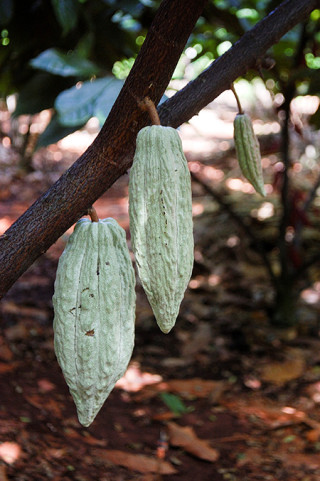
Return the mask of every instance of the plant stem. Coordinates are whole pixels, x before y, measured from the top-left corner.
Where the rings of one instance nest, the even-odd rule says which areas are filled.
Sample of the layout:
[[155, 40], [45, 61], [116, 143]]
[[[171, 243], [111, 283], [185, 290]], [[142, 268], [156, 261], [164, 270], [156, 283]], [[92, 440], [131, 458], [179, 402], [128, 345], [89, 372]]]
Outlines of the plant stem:
[[139, 107], [143, 110], [148, 112], [152, 125], [161, 125], [159, 116], [156, 108], [154, 103], [149, 97], [145, 97], [140, 103], [139, 101]]
[[99, 222], [99, 218], [95, 209], [92, 205], [88, 210], [88, 214], [90, 217], [92, 222]]
[[232, 83], [230, 88], [234, 95], [237, 103], [238, 108], [238, 112], [239, 114], [243, 114], [244, 113], [243, 111], [239, 97], [235, 89], [234, 84], [233, 85]]

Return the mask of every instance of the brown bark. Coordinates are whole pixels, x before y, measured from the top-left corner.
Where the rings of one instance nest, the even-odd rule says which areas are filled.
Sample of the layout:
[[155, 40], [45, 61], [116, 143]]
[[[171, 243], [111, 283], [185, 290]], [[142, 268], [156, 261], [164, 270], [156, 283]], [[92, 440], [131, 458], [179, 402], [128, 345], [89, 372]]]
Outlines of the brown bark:
[[[148, 114], [140, 110], [138, 103], [147, 95], [157, 105], [169, 82], [176, 64], [187, 40], [207, 0], [163, 0], [131, 72], [100, 133], [91, 145], [59, 180], [16, 221], [0, 239], [0, 299], [21, 274], [65, 232], [68, 228], [84, 214], [87, 210], [131, 165], [137, 132], [148, 123]], [[159, 110], [161, 122], [165, 125], [177, 126], [190, 118], [229, 86], [240, 75], [244, 74], [260, 56], [294, 25], [300, 21], [314, 8], [319, 4], [319, 0], [287, 0], [274, 12], [241, 38], [234, 46], [195, 81], [165, 103]]]

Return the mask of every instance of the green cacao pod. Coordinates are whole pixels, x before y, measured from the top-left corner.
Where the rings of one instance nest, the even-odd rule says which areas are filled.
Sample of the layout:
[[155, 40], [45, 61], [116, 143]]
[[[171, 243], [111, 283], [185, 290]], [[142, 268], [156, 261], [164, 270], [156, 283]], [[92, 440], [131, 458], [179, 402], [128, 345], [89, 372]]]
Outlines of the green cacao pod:
[[125, 372], [131, 356], [134, 344], [135, 294], [135, 276], [126, 242], [125, 232], [114, 219], [108, 218], [97, 222], [92, 222], [88, 219], [81, 219], [76, 225], [60, 258], [57, 270], [53, 300], [54, 312], [54, 346], [57, 359], [76, 405], [79, 420], [82, 425], [89, 426], [92, 422], [117, 381]]
[[258, 141], [253, 129], [252, 123], [250, 117], [245, 113], [243, 114], [237, 114], [234, 120], [234, 138], [238, 161], [243, 174], [252, 185], [258, 193], [265, 197], [265, 193], [261, 161], [260, 149]]
[[135, 256], [140, 279], [147, 296], [160, 329], [165, 333], [169, 332], [175, 323], [183, 296], [191, 276], [194, 256], [191, 185], [191, 180], [186, 159], [183, 153], [181, 140], [177, 131], [170, 127], [155, 125], [143, 128], [138, 134], [134, 161], [130, 172], [129, 191], [129, 205], [130, 227], [132, 246]]

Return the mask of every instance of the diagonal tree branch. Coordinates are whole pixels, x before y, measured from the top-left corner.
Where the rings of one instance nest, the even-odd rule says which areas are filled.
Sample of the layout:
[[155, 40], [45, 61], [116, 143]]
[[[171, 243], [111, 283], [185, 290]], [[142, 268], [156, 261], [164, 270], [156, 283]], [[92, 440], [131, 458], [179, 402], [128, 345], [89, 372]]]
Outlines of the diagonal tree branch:
[[[107, 190], [131, 165], [134, 151], [136, 134], [144, 126], [148, 124], [148, 115], [139, 109], [138, 102], [147, 95], [157, 104], [169, 82], [176, 64], [191, 32], [207, 0], [163, 0], [134, 65], [102, 129], [93, 143], [55, 184], [26, 211], [0, 238], [0, 299], [24, 271], [43, 253], [75, 222], [85, 213], [89, 206]], [[283, 35], [295, 25], [301, 21], [319, 4], [319, 0], [286, 0], [273, 12], [248, 32], [225, 54], [213, 63], [211, 67], [188, 86], [162, 105], [159, 111], [163, 125], [177, 126], [190, 118], [230, 86], [237, 77], [244, 74]]]
[[194, 80], [159, 107], [161, 124], [177, 127], [195, 115], [225, 90], [229, 89], [232, 82], [238, 77], [243, 75], [251, 68], [255, 68], [268, 49], [279, 41], [281, 37], [297, 24], [303, 21], [312, 10], [320, 7], [320, 0], [285, 0], [273, 11], [242, 36], [230, 49]]

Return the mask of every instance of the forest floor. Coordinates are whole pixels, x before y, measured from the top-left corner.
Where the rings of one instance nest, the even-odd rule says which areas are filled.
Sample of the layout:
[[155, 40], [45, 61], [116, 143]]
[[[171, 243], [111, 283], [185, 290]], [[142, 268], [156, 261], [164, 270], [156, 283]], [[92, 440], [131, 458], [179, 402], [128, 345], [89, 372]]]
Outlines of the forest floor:
[[[320, 310], [318, 279], [303, 292], [298, 307], [298, 324], [284, 330], [271, 326], [266, 313], [272, 298], [272, 292], [262, 263], [248, 240], [216, 201], [203, 191], [200, 184], [193, 183], [194, 203], [195, 267], [175, 328], [167, 335], [162, 334], [156, 324], [141, 285], [137, 285], [136, 339], [132, 360], [125, 376], [120, 380], [90, 427], [85, 429], [78, 422], [74, 405], [54, 354], [52, 294], [57, 263], [71, 229], [48, 250], [13, 286], [0, 305], [0, 481], [72, 480], [77, 481], [188, 481], [318, 481], [320, 477], [320, 344], [319, 330]], [[227, 198], [240, 216], [250, 216], [258, 237], [268, 240], [274, 236], [276, 196], [269, 187], [270, 197], [262, 201], [240, 177], [232, 148], [232, 109], [226, 110], [224, 105], [224, 125], [217, 123], [214, 135], [207, 132], [200, 138], [198, 123], [202, 119], [204, 128], [213, 114], [209, 109], [181, 131], [192, 170], [215, 188], [222, 182]], [[42, 193], [52, 184], [84, 149], [78, 134], [37, 153], [33, 160], [34, 172], [22, 174], [18, 166], [19, 157], [8, 145], [1, 150], [1, 176], [0, 235]], [[128, 177], [124, 175], [95, 205], [99, 217], [114, 216], [128, 232]], [[264, 160], [265, 167], [277, 165], [275, 146]], [[314, 246], [320, 239], [313, 232]]]

